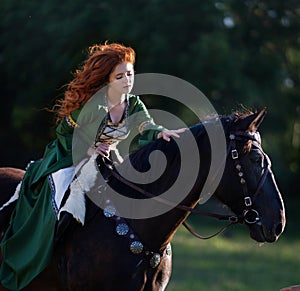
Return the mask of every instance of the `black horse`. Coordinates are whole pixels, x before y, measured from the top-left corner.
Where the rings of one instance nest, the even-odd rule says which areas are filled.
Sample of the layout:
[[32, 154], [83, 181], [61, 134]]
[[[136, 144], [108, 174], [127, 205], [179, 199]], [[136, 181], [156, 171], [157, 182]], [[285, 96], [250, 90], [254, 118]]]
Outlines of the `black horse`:
[[[170, 243], [176, 231], [198, 203], [200, 194], [208, 176], [211, 160], [210, 140], [202, 123], [189, 128], [195, 137], [201, 159], [201, 169], [190, 169], [196, 171], [197, 181], [187, 192], [177, 206], [168, 200], [158, 198], [158, 203], [169, 205], [169, 210], [157, 216], [142, 219], [122, 218], [116, 214], [113, 205], [108, 204], [103, 210], [87, 198], [86, 209], [87, 209], [84, 227], [73, 221], [55, 248], [51, 264], [24, 289], [29, 290], [165, 290], [171, 275], [172, 257]], [[285, 224], [285, 213], [283, 201], [274, 179], [269, 158], [263, 151], [257, 129], [264, 117], [264, 110], [254, 114], [236, 115], [221, 118], [227, 142], [227, 153], [224, 173], [214, 195], [234, 212], [234, 217], [207, 213], [220, 219], [228, 219], [230, 223], [243, 222], [249, 227], [251, 237], [258, 242], [275, 242], [284, 230]], [[121, 166], [111, 170], [102, 166], [102, 172], [112, 189], [128, 197], [148, 199], [162, 193], [172, 185], [179, 174], [180, 156], [176, 142], [173, 140], [169, 143], [162, 140], [156, 141], [130, 154]], [[166, 157], [166, 169], [156, 181], [148, 184], [137, 184], [124, 179], [119, 175], [129, 162], [139, 171], [144, 172], [150, 169], [149, 154], [155, 150], [160, 150]], [[9, 168], [3, 168], [0, 172], [1, 203], [4, 204], [12, 194], [24, 172]], [[13, 203], [0, 212], [1, 232], [5, 231], [13, 208]], [[180, 140], [185, 141], [185, 133]], [[155, 161], [151, 165], [155, 170]], [[87, 195], [92, 198], [96, 195]]]

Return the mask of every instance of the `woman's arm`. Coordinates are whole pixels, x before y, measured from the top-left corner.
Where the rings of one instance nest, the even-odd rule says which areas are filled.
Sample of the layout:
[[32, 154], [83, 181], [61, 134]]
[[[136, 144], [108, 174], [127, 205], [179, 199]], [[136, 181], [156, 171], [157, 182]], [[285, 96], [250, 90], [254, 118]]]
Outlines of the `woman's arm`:
[[131, 114], [135, 114], [135, 121], [138, 131], [140, 134], [139, 145], [145, 145], [150, 141], [154, 140], [158, 138], [162, 138], [167, 141], [170, 141], [170, 137], [174, 137], [179, 138], [179, 134], [184, 132], [188, 128], [183, 128], [175, 130], [169, 130], [160, 125], [155, 124], [154, 120], [150, 115], [146, 107], [143, 103], [138, 96], [134, 96], [135, 99], [132, 98], [135, 102], [133, 107], [131, 107], [132, 111]]

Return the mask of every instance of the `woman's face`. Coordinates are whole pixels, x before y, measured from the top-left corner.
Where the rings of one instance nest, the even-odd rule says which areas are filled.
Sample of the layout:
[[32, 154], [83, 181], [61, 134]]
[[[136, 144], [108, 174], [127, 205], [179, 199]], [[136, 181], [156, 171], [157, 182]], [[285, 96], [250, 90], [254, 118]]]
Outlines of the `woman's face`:
[[133, 64], [128, 62], [124, 63], [122, 63], [116, 66], [114, 70], [112, 72], [109, 77], [109, 90], [111, 94], [116, 95], [120, 95], [126, 94], [131, 92], [134, 82], [134, 73]]

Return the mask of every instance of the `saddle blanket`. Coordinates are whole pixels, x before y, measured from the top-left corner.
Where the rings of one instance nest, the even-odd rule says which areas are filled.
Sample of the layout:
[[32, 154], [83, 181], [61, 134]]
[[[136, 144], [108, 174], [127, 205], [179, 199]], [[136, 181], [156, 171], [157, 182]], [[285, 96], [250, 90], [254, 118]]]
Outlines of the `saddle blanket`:
[[[83, 159], [76, 167], [74, 166], [62, 169], [56, 172], [49, 175], [49, 179], [53, 181], [52, 188], [52, 206], [57, 216], [58, 221], [62, 212], [68, 212], [80, 223], [84, 226], [85, 214], [86, 210], [85, 205], [85, 193], [91, 190], [91, 188], [95, 185], [98, 173], [98, 169], [96, 165], [96, 161], [97, 155], [95, 154], [88, 159]], [[66, 200], [65, 204], [61, 204], [64, 200], [64, 196], [69, 188], [70, 193]]]
[[[86, 208], [85, 207], [85, 193], [89, 191], [95, 185], [98, 173], [98, 169], [96, 165], [96, 161], [97, 155], [95, 154], [88, 159], [84, 159], [76, 166], [70, 166], [70, 167], [61, 169], [49, 175], [48, 179], [52, 194], [52, 207], [56, 215], [57, 220], [59, 220], [62, 212], [68, 212], [80, 223], [84, 226]], [[22, 182], [20, 182], [17, 187], [13, 196], [0, 209], [1, 210], [19, 198], [19, 194]], [[68, 189], [70, 189], [69, 196], [65, 197], [66, 193]], [[62, 203], [66, 200], [66, 203]]]

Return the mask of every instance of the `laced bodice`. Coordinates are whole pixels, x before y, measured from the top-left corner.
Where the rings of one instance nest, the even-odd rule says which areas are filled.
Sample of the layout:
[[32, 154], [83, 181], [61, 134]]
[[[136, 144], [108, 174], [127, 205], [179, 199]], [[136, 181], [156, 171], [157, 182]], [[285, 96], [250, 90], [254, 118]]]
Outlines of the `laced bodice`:
[[120, 121], [118, 123], [114, 123], [112, 122], [108, 111], [105, 118], [103, 125], [100, 129], [97, 136], [96, 141], [97, 142], [104, 142], [108, 144], [116, 146], [119, 142], [127, 138], [130, 132], [128, 125], [128, 117], [129, 101], [127, 98], [127, 101], [125, 109]]

